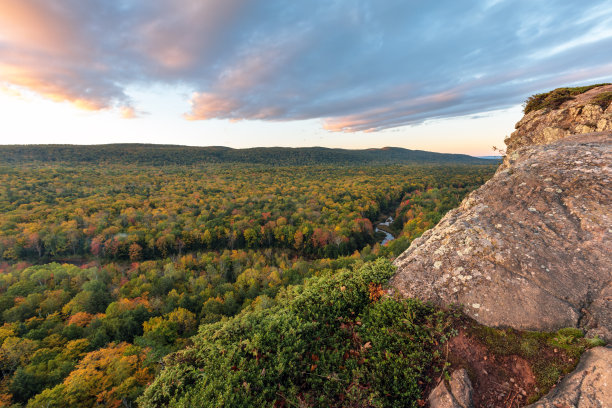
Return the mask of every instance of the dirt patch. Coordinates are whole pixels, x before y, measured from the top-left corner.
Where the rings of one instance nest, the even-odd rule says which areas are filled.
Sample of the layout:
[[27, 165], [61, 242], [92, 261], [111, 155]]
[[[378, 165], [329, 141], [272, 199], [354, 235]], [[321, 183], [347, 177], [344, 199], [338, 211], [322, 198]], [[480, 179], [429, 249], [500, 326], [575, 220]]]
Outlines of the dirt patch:
[[521, 357], [515, 355], [507, 356], [499, 356], [492, 353], [481, 342], [467, 334], [465, 330], [461, 329], [458, 335], [452, 338], [448, 343], [448, 358], [451, 365], [451, 369], [466, 368], [474, 389], [474, 404], [475, 408], [501, 407], [512, 408], [526, 405], [529, 397], [537, 394], [536, 379], [528, 361]]
[[440, 343], [435, 353], [436, 361], [431, 366], [425, 376], [431, 380], [426, 383], [418, 383], [423, 387], [422, 398], [417, 402], [420, 407], [427, 406], [428, 397], [442, 379], [449, 380], [450, 374], [460, 369], [466, 369], [473, 388], [473, 403], [475, 408], [518, 408], [534, 403], [556, 386], [565, 375], [573, 371], [584, 352], [593, 347], [605, 345], [605, 341], [595, 338], [585, 338], [582, 330], [574, 328], [564, 328], [554, 332], [545, 332], [523, 331], [510, 328], [492, 328], [480, 324], [465, 314], [458, 308], [449, 310], [447, 325], [450, 329], [451, 337], [446, 341]]

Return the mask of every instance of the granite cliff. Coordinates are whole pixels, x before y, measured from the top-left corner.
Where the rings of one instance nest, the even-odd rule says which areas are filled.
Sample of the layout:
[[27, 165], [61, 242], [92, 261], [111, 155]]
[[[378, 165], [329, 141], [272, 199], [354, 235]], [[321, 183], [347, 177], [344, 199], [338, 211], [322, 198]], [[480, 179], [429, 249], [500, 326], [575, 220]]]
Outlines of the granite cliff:
[[[505, 160], [491, 180], [468, 196], [457, 209], [450, 211], [436, 227], [426, 232], [395, 260], [397, 271], [391, 281], [394, 290], [405, 297], [415, 297], [444, 307], [460, 303], [467, 315], [488, 326], [543, 331], [552, 331], [565, 327], [581, 328], [590, 336], [597, 336], [609, 342], [612, 338], [612, 135], [612, 85], [601, 85], [585, 91], [565, 88], [537, 96], [538, 109], [527, 108], [528, 113], [517, 123], [516, 129], [506, 141], [507, 148]], [[609, 385], [611, 380], [612, 347], [598, 347], [584, 353], [577, 368], [546, 396], [530, 407], [609, 407], [612, 402]], [[450, 380], [450, 392], [442, 381], [429, 396], [430, 407], [472, 407], [472, 400], [463, 398], [470, 385], [459, 387], [459, 393], [454, 389], [456, 372]]]
[[597, 335], [608, 340], [612, 339], [612, 226], [610, 206], [612, 199], [612, 105], [605, 108], [588, 102], [612, 88], [608, 85], [595, 88], [563, 104], [556, 110], [542, 109], [528, 113], [517, 125], [517, 129], [506, 141], [508, 148], [504, 163], [491, 180], [464, 200], [460, 207], [449, 212], [436, 227], [428, 231], [395, 260], [398, 270], [391, 283], [400, 294], [433, 302], [439, 305], [462, 304], [466, 313], [481, 323], [491, 326], [533, 330], [554, 330], [564, 327], [582, 327], [591, 335]]

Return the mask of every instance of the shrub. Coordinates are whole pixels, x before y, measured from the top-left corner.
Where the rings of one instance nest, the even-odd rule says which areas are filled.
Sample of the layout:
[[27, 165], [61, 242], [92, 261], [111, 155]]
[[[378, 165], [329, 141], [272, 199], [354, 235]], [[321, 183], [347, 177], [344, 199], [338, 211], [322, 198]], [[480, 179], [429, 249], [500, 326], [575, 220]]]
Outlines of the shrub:
[[444, 315], [414, 300], [396, 300], [386, 295], [380, 297], [380, 287], [386, 283], [394, 271], [390, 263], [381, 259], [351, 271], [347, 270], [331, 275], [313, 278], [303, 287], [295, 288], [285, 305], [242, 314], [226, 321], [201, 326], [199, 334], [194, 337], [194, 346], [166, 357], [164, 369], [140, 399], [141, 407], [172, 407], [321, 406], [416, 407], [422, 397], [419, 382], [428, 382], [427, 374], [437, 363], [432, 350], [442, 339]]
[[574, 99], [575, 96], [586, 92], [591, 89], [605, 85], [610, 85], [607, 83], [601, 83], [603, 84], [598, 84], [587, 86], [568, 88], [558, 88], [547, 93], [537, 94], [530, 96], [526, 101], [524, 107], [524, 113], [526, 114], [532, 111], [544, 109], [548, 109], [553, 110], [558, 108], [566, 101]]
[[603, 108], [605, 111], [612, 101], [612, 92], [605, 92], [600, 94], [592, 100], [592, 103], [598, 105]]

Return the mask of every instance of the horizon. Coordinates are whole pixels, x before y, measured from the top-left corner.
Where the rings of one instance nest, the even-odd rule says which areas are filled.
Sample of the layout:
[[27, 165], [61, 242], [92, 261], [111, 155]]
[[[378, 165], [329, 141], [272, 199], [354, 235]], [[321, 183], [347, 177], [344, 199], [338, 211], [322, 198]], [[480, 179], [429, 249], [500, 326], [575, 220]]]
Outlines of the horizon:
[[413, 149], [405, 147], [394, 146], [372, 147], [355, 148], [347, 147], [330, 147], [318, 145], [304, 146], [284, 146], [280, 145], [260, 146], [238, 147], [233, 147], [221, 145], [188, 145], [174, 144], [130, 142], [124, 143], [99, 143], [89, 144], [67, 143], [8, 143], [0, 144], [0, 146], [81, 146], [79, 147], [98, 146], [127, 145], [179, 147], [190, 148], [226, 148], [234, 150], [265, 149], [272, 149], [276, 148], [289, 149], [300, 149], [321, 148], [333, 150], [365, 151], [368, 150], [383, 150], [393, 148], [415, 151], [419, 151], [431, 153], [442, 154], [464, 155], [479, 158], [500, 158], [504, 156], [497, 154], [492, 154], [496, 151], [491, 151], [487, 154], [474, 154], [455, 152], [447, 152], [418, 149]]
[[370, 147], [362, 148], [336, 147], [328, 147], [319, 145], [305, 146], [283, 146], [279, 145], [271, 146], [234, 147], [219, 145], [190, 145], [172, 144], [128, 142], [126, 143], [107, 143], [85, 144], [55, 143], [38, 143], [24, 144], [20, 143], [8, 144], [0, 144], [0, 147], [7, 146], [39, 147], [48, 146], [92, 147], [109, 146], [141, 146], [145, 147], [149, 146], [162, 147], [191, 148], [220, 148], [234, 150], [269, 149], [322, 149], [335, 150], [358, 151], [369, 151], [398, 149], [416, 152], [423, 152], [439, 154], [464, 155], [477, 158], [490, 159], [502, 158], [503, 156], [498, 154], [480, 155], [480, 156], [462, 153], [455, 153], [441, 152], [418, 149], [413, 149], [396, 146]]
[[357, 5], [350, 2], [289, 3], [274, 1], [251, 4], [245, 0], [211, 1], [107, 2], [96, 0], [84, 4], [76, 0], [8, 0], [0, 4], [0, 109], [5, 113], [0, 128], [0, 144], [64, 144], [87, 145], [126, 143], [175, 144], [182, 146], [226, 146], [232, 148], [276, 147], [320, 147], [357, 150], [393, 146], [413, 150], [486, 156], [495, 154], [491, 146], [504, 147], [503, 142], [523, 115], [521, 105], [528, 96], [561, 87], [612, 81], [612, 58], [600, 51], [612, 47], [612, 5], [602, 0], [585, 5], [554, 1], [543, 4], [528, 1], [484, 0], [461, 6], [449, 0], [433, 5], [364, 2]]

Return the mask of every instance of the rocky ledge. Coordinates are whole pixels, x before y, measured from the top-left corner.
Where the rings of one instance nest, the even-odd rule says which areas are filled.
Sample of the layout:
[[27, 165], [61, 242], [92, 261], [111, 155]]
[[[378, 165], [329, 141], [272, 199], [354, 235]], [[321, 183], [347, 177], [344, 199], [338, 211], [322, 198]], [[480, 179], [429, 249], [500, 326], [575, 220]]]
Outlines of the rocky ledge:
[[612, 338], [612, 231], [610, 204], [612, 200], [612, 131], [572, 136], [547, 145], [519, 148], [517, 157], [483, 186], [466, 198], [459, 208], [449, 212], [436, 227], [428, 231], [395, 260], [398, 271], [390, 283], [405, 297], [415, 297], [441, 305], [462, 304], [466, 313], [481, 323], [491, 326], [510, 326], [518, 329], [539, 330], [556, 330], [563, 327], [581, 327], [608, 340]]
[[529, 146], [547, 144], [571, 135], [612, 130], [612, 104], [606, 107], [602, 106], [596, 102], [598, 97], [601, 97], [612, 92], [612, 85], [604, 85], [592, 89], [576, 96], [560, 105], [559, 109], [549, 110], [535, 110], [528, 113], [515, 125], [516, 130], [505, 140], [507, 149], [506, 164], [509, 159], [518, 158], [518, 148]]
[[606, 131], [566, 136], [547, 143], [534, 141], [544, 128], [536, 126], [530, 128], [533, 132], [523, 132], [522, 126], [542, 120], [552, 129], [555, 124], [547, 120], [572, 106], [563, 105], [560, 110], [531, 112], [519, 124], [523, 123], [513, 135], [515, 142], [505, 162], [491, 180], [467, 197], [458, 208], [449, 212], [436, 227], [428, 231], [394, 261], [398, 269], [390, 284], [405, 297], [416, 297], [443, 306], [462, 304], [467, 314], [486, 325], [531, 330], [555, 330], [565, 327], [579, 327], [608, 341], [612, 340], [612, 131]]
[[[395, 260], [397, 271], [390, 283], [404, 297], [414, 297], [443, 306], [462, 304], [464, 312], [487, 326], [546, 331], [551, 331], [566, 327], [580, 327], [590, 335], [612, 340], [612, 106], [599, 103], [612, 98], [612, 84], [596, 87], [565, 101], [555, 109], [532, 110], [517, 124], [515, 132], [506, 140], [507, 154], [503, 163], [491, 180], [468, 196], [457, 209], [450, 211], [436, 227], [426, 232]], [[577, 368], [543, 398], [528, 408], [611, 407], [612, 347], [597, 347], [584, 353]], [[428, 401], [431, 407], [467, 408], [473, 406], [472, 388], [464, 370], [453, 373], [448, 388], [443, 381], [431, 392]]]

